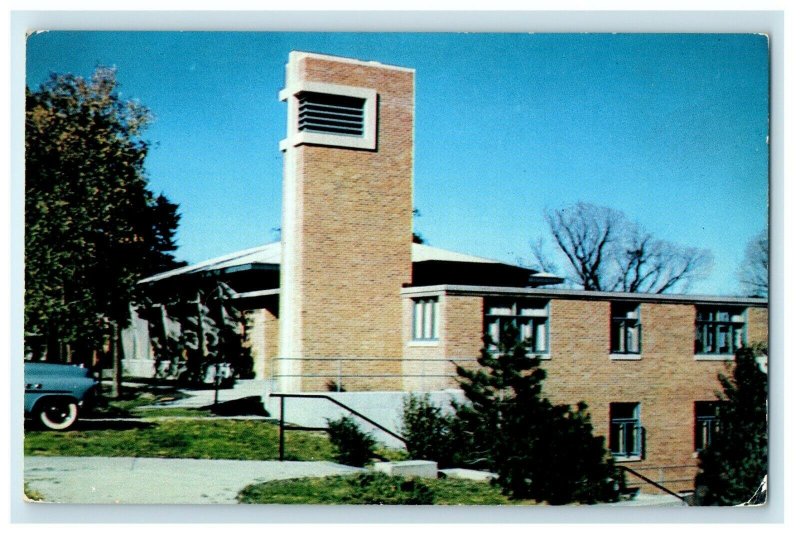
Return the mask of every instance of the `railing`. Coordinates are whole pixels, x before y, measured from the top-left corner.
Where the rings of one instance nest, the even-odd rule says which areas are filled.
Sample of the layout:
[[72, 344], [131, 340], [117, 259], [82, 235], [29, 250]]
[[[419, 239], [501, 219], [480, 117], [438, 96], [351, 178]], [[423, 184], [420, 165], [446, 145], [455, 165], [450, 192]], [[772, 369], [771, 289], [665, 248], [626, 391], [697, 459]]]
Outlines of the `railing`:
[[287, 430], [296, 431], [327, 431], [328, 429], [324, 427], [315, 427], [295, 426], [287, 427], [285, 423], [285, 398], [314, 398], [327, 400], [340, 407], [405, 444], [408, 444], [406, 439], [366, 416], [352, 408], [333, 398], [327, 395], [321, 394], [274, 393], [269, 396], [280, 398], [279, 437], [279, 460], [284, 462], [285, 454], [285, 433]]
[[[617, 464], [617, 468], [624, 472], [629, 473], [661, 491], [666, 493], [680, 500], [686, 505], [690, 505], [690, 502], [686, 498], [667, 488], [661, 484], [638, 472], [626, 466]], [[674, 466], [677, 467], [685, 467], [683, 466]]]
[[[330, 379], [335, 385], [337, 391], [342, 391], [343, 385], [343, 379], [414, 379], [452, 379], [457, 378], [453, 368], [453, 372], [444, 372], [438, 371], [426, 372], [431, 367], [440, 367], [445, 364], [457, 365], [461, 363], [477, 363], [477, 357], [434, 357], [426, 358], [355, 356], [314, 356], [312, 357], [275, 357], [271, 363], [271, 379], [275, 384], [282, 378], [321, 379]], [[383, 373], [345, 372], [344, 368], [349, 364], [364, 364], [372, 362], [394, 362], [400, 365], [414, 366], [418, 365], [422, 371], [418, 372]], [[288, 373], [282, 373], [275, 367], [284, 361], [313, 362], [323, 362], [336, 365], [332, 371], [319, 370], [312, 372]]]

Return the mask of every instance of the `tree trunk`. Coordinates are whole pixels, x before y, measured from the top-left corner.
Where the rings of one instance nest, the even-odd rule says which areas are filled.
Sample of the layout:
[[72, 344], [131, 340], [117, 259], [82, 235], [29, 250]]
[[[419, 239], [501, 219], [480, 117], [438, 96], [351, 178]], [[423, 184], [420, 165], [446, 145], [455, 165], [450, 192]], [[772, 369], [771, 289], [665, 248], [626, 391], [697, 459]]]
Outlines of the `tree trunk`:
[[121, 396], [122, 386], [122, 357], [121, 342], [118, 324], [116, 321], [111, 321], [112, 331], [111, 347], [113, 376], [111, 394], [111, 398], [118, 398]]

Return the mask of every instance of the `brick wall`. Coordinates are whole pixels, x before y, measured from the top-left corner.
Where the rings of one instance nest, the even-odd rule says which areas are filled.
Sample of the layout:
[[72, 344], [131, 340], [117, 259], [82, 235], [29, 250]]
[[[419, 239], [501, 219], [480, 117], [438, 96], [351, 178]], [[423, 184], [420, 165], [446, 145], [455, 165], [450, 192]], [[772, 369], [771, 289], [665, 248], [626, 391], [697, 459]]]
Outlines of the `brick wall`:
[[248, 323], [248, 341], [253, 361], [253, 370], [257, 379], [268, 379], [272, 377], [274, 360], [278, 350], [278, 329], [277, 304], [263, 308], [247, 311], [246, 316]]
[[[675, 490], [692, 489], [696, 464], [694, 445], [694, 401], [715, 400], [715, 394], [720, 388], [717, 375], [729, 369], [730, 362], [696, 361], [694, 357], [695, 306], [690, 304], [642, 303], [640, 307], [642, 330], [641, 360], [612, 360], [610, 356], [610, 302], [595, 300], [554, 300], [550, 301], [550, 359], [541, 362], [548, 375], [544, 385], [544, 392], [552, 402], [574, 404], [581, 400], [588, 404], [595, 432], [608, 438], [609, 426], [609, 403], [614, 402], [640, 403], [641, 424], [645, 430], [644, 458], [625, 464]], [[460, 325], [448, 331], [446, 350], [449, 355], [478, 355], [482, 345], [476, 333], [482, 331], [482, 297], [455, 297], [448, 295], [444, 302], [453, 302], [453, 306], [445, 306], [445, 325]], [[750, 308], [748, 315], [748, 334], [751, 342], [767, 338], [766, 308]]]
[[[378, 129], [376, 150], [359, 150], [335, 147], [301, 145], [288, 150], [285, 158], [295, 158], [287, 167], [295, 169], [293, 184], [297, 201], [295, 213], [296, 233], [292, 236], [297, 268], [284, 269], [292, 281], [280, 286], [295, 288], [284, 298], [293, 299], [290, 314], [280, 327], [292, 330], [291, 356], [315, 358], [337, 356], [363, 357], [363, 361], [347, 363], [348, 371], [364, 375], [392, 375], [396, 378], [347, 379], [348, 390], [400, 388], [402, 341], [399, 325], [402, 320], [401, 287], [411, 279], [413, 112], [414, 77], [412, 71], [309, 55], [297, 61], [295, 77], [300, 80], [375, 89], [378, 94]], [[303, 391], [325, 389], [326, 377], [304, 378], [299, 386]], [[338, 372], [339, 362], [315, 361], [313, 373], [327, 375]], [[370, 357], [388, 357], [394, 360], [376, 361]]]

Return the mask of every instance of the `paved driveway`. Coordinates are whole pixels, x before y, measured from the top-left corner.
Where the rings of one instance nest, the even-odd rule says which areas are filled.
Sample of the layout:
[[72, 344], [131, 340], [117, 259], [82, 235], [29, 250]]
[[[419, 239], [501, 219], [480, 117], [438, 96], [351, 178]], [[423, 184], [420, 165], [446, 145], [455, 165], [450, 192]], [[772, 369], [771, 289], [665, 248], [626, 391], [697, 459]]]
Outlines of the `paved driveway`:
[[298, 462], [132, 458], [84, 457], [42, 457], [30, 456], [25, 458], [24, 478], [30, 489], [40, 492], [47, 502], [93, 504], [220, 504], [235, 503], [238, 492], [249, 484], [271, 480], [305, 477], [317, 477], [356, 472], [360, 469], [328, 462]]

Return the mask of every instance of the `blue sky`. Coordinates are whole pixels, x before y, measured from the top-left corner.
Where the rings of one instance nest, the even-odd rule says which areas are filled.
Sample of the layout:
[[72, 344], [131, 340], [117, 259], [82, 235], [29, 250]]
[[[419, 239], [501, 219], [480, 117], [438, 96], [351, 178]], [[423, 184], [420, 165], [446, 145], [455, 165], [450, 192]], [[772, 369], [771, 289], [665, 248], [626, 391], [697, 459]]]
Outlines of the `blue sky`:
[[736, 271], [748, 240], [766, 226], [768, 214], [768, 46], [765, 37], [739, 34], [472, 34], [332, 33], [50, 32], [28, 38], [26, 83], [34, 88], [52, 72], [90, 75], [96, 65], [116, 66], [123, 96], [140, 100], [157, 118], [144, 136], [154, 144], [146, 164], [152, 188], [180, 204], [179, 258], [192, 262], [272, 241], [280, 221], [282, 158], [277, 143], [285, 136], [285, 104], [278, 101], [289, 51], [298, 49], [416, 68], [415, 205], [422, 213], [414, 224], [431, 245], [511, 262], [530, 257], [530, 240], [548, 234], [542, 211], [583, 201], [617, 208], [661, 238], [711, 250], [716, 260], [710, 278], [693, 286], [692, 293], [737, 294]]

